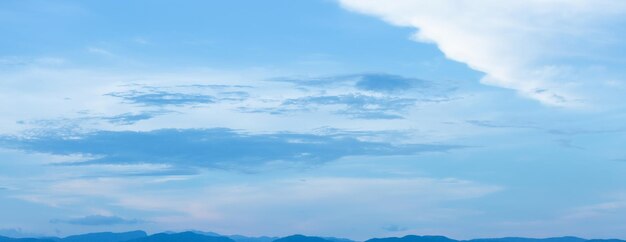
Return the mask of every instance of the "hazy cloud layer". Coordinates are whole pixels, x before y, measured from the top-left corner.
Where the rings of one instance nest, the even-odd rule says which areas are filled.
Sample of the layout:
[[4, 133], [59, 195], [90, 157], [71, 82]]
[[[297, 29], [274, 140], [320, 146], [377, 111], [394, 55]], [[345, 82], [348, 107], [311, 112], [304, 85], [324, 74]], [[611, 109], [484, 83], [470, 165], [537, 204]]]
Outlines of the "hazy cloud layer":
[[357, 137], [284, 133], [262, 134], [247, 134], [224, 128], [220, 129], [164, 129], [144, 132], [122, 131], [98, 131], [89, 133], [69, 135], [44, 134], [26, 138], [2, 137], [1, 141], [3, 146], [28, 151], [61, 155], [73, 155], [78, 154], [98, 157], [87, 161], [83, 164], [120, 164], [149, 163], [220, 168], [256, 166], [275, 161], [318, 164], [335, 160], [346, 156], [367, 155], [373, 156], [410, 155], [425, 152], [439, 152], [462, 148], [464, 146], [443, 144], [393, 144], [378, 142], [360, 141]]

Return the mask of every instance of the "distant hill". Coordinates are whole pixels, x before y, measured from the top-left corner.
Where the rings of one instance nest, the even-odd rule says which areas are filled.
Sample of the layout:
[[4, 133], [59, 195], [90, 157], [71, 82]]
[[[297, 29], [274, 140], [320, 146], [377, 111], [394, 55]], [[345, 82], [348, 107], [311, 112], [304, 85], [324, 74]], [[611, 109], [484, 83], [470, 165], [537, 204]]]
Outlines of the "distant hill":
[[202, 235], [216, 237], [228, 237], [217, 233], [212, 232], [208, 232], [196, 230], [190, 230], [192, 231], [188, 231], [186, 232], [190, 232]]
[[274, 240], [274, 242], [334, 242], [331, 240], [325, 239], [320, 237], [316, 237], [300, 235], [299, 234], [297, 235], [293, 235], [281, 238]]
[[[182, 232], [167, 232], [150, 235], [143, 231], [129, 231], [131, 232], [115, 233], [111, 232], [93, 233], [70, 236], [63, 238], [52, 237], [30, 238], [13, 238], [4, 236], [0, 236], [0, 242], [356, 242], [348, 239], [329, 237], [325, 237], [307, 236], [298, 234], [280, 238], [274, 237], [250, 237], [238, 235], [232, 235], [226, 236], [211, 232], [194, 231]], [[586, 239], [574, 237], [532, 238], [514, 237], [492, 238], [465, 240], [457, 240], [441, 236], [424, 236], [409, 235], [402, 237], [374, 238], [363, 242], [626, 242], [626, 240], [614, 239]]]
[[328, 240], [334, 242], [354, 242], [356, 241], [344, 238], [330, 237], [322, 237], [323, 239]]
[[368, 240], [365, 242], [626, 242], [626, 241], [617, 239], [598, 239], [588, 240], [581, 238], [568, 236], [566, 237], [540, 238], [507, 237], [501, 238], [487, 238], [483, 239], [461, 240], [456, 240], [452, 239], [442, 236], [421, 236], [410, 235], [400, 238], [396, 237], [386, 238], [377, 238]]
[[[236, 242], [272, 242], [280, 237], [272, 237], [264, 236], [256, 237], [237, 235], [224, 235], [213, 232], [209, 232], [196, 230], [192, 230], [187, 232], [192, 232], [198, 234], [208, 236], [227, 237], [235, 241]], [[177, 232], [168, 231], [163, 233], [168, 233], [173, 234]]]
[[232, 239], [236, 242], [272, 242], [277, 239], [279, 238], [277, 237], [271, 237], [265, 236], [257, 237], [253, 237], [238, 235], [229, 235], [228, 237]]
[[212, 236], [202, 235], [197, 233], [191, 232], [184, 232], [180, 233], [161, 233], [152, 235], [145, 237], [129, 240], [126, 242], [236, 242], [229, 238], [221, 236]]
[[147, 237], [147, 233], [143, 231], [129, 231], [131, 232], [117, 233], [108, 232], [96, 233], [91, 233], [79, 235], [70, 236], [59, 240], [59, 242], [123, 242], [131, 240], [136, 239]]
[[0, 236], [0, 242], [55, 242], [54, 240], [48, 239], [27, 238], [10, 238], [8, 237]]
[[470, 240], [468, 241], [475, 242], [584, 242], [588, 240], [586, 240], [581, 238], [568, 236], [570, 237], [556, 237], [552, 238], [536, 239], [532, 238], [510, 237], [500, 238], [480, 239], [476, 239]]
[[394, 237], [388, 238], [376, 238], [365, 241], [367, 242], [457, 242], [459, 241], [455, 240], [442, 236], [423, 236], [409, 235], [401, 238]]
[[624, 242], [624, 240], [616, 239], [593, 239], [589, 240], [585, 240], [588, 242]]

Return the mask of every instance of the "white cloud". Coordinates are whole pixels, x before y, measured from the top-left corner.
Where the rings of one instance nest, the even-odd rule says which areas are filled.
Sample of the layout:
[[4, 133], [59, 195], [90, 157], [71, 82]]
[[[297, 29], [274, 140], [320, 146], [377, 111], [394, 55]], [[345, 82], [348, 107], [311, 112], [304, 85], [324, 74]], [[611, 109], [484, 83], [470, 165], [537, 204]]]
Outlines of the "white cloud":
[[[535, 99], [545, 104], [557, 106], [578, 106], [596, 97], [589, 97], [587, 88], [598, 86], [603, 79], [614, 72], [609, 66], [622, 58], [618, 55], [614, 57], [610, 57], [611, 49], [623, 43], [618, 32], [609, 28], [617, 25], [618, 17], [626, 12], [626, 2], [617, 0], [588, 1], [584, 0], [537, 0], [515, 1], [480, 0], [444, 0], [440, 1], [414, 0], [381, 1], [375, 0], [340, 0], [341, 4], [348, 9], [377, 16], [396, 25], [413, 27], [420, 29], [414, 38], [419, 41], [435, 43], [448, 58], [468, 64], [471, 68], [484, 72], [482, 83], [517, 90], [521, 95]], [[605, 69], [599, 73], [595, 70], [600, 67]]]

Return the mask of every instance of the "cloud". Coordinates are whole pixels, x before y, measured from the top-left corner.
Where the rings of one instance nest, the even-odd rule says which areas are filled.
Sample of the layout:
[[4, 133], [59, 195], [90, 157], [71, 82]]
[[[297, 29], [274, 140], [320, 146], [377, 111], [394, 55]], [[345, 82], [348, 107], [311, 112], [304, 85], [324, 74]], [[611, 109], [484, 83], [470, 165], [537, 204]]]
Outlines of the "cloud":
[[581, 146], [576, 145], [573, 140], [569, 139], [559, 139], [555, 140], [559, 145], [565, 148], [576, 149], [580, 150], [584, 150], [585, 148]]
[[75, 225], [94, 226], [103, 226], [120, 225], [124, 225], [144, 223], [143, 221], [135, 219], [126, 219], [116, 216], [92, 215], [87, 216], [78, 218], [66, 219], [56, 219], [49, 221], [52, 223], [63, 223]]
[[415, 105], [416, 101], [415, 99], [405, 98], [383, 97], [355, 94], [346, 94], [348, 95], [330, 96], [312, 96], [286, 100], [283, 102], [283, 106], [288, 107], [298, 107], [295, 109], [305, 110], [315, 106], [324, 106], [341, 105], [346, 107], [340, 109], [337, 113], [349, 116], [353, 118], [368, 119], [398, 119], [403, 118], [399, 113]]
[[377, 16], [395, 25], [413, 27], [418, 29], [415, 40], [423, 42], [434, 43], [450, 59], [465, 63], [474, 69], [485, 73], [482, 83], [516, 90], [521, 95], [538, 100], [547, 105], [572, 107], [580, 105], [593, 95], [596, 89], [617, 76], [624, 78], [624, 73], [621, 69], [623, 57], [613, 50], [624, 48], [623, 33], [616, 30], [622, 24], [618, 17], [626, 13], [626, 2], [618, 0], [587, 1], [583, 0], [518, 1], [458, 0], [431, 1], [427, 0], [398, 0], [391, 4], [383, 1], [371, 0], [340, 0], [341, 5], [348, 9]]
[[135, 43], [142, 45], [148, 45], [152, 44], [149, 40], [143, 37], [136, 37], [131, 39]]
[[77, 117], [72, 118], [40, 119], [27, 121], [23, 120], [17, 121], [18, 124], [29, 125], [37, 127], [30, 130], [27, 132], [47, 132], [51, 130], [59, 131], [63, 129], [69, 132], [80, 129], [87, 124], [98, 124], [104, 122], [116, 125], [131, 125], [141, 121], [152, 119], [158, 116], [173, 112], [163, 110], [158, 111], [149, 111], [131, 112], [112, 115], [106, 115], [92, 114], [87, 111], [83, 111], [76, 113]]
[[361, 75], [355, 86], [359, 89], [368, 91], [389, 92], [405, 91], [409, 89], [414, 88], [418, 86], [427, 86], [427, 83], [423, 80], [411, 78], [406, 78], [401, 76], [385, 74], [370, 74], [368, 75]]
[[496, 122], [488, 120], [466, 120], [466, 123], [479, 127], [501, 129], [505, 129], [509, 128], [514, 129], [525, 129], [542, 131], [552, 135], [563, 136], [571, 136], [587, 134], [621, 133], [626, 132], [626, 129], [620, 126], [597, 128], [590, 128], [568, 127], [562, 123], [558, 123], [557, 125], [551, 124], [540, 124], [529, 122], [522, 123], [515, 121]]
[[284, 82], [296, 84], [301, 86], [322, 87], [344, 85], [351, 86], [358, 90], [388, 93], [395, 92], [406, 91], [415, 88], [431, 88], [435, 86], [430, 82], [415, 78], [403, 77], [403, 76], [384, 73], [366, 73], [364, 74], [356, 74], [342, 75], [308, 78], [280, 78], [272, 79], [272, 81]]
[[502, 122], [504, 123], [499, 123], [487, 120], [466, 120], [467, 123], [473, 125], [480, 127], [491, 128], [511, 128], [532, 129], [541, 129], [541, 128], [535, 125], [527, 124], [520, 124], [508, 123]]
[[348, 156], [368, 155], [372, 156], [409, 155], [425, 152], [440, 152], [462, 148], [464, 146], [440, 144], [396, 144], [362, 141], [355, 137], [340, 135], [319, 135], [290, 133], [248, 134], [224, 128], [212, 129], [165, 129], [142, 132], [126, 131], [100, 131], [78, 134], [65, 134], [43, 133], [21, 138], [5, 136], [0, 138], [0, 142], [3, 146], [28, 151], [61, 155], [71, 155], [80, 154], [95, 157], [81, 164], [138, 164], [142, 163], [169, 164], [192, 167], [231, 168], [256, 166], [277, 161], [311, 164], [324, 163]]
[[588, 220], [600, 218], [608, 216], [613, 216], [618, 215], [620, 210], [622, 211], [626, 209], [626, 199], [623, 195], [620, 197], [616, 197], [609, 201], [604, 201], [599, 203], [588, 205], [576, 207], [574, 209], [570, 209], [567, 213], [562, 216], [561, 219], [572, 220]]
[[225, 101], [242, 101], [247, 99], [251, 96], [250, 95], [248, 92], [240, 91], [225, 91], [219, 93], [219, 99]]
[[167, 86], [153, 86], [129, 85], [123, 88], [127, 90], [115, 92], [111, 92], [104, 95], [123, 99], [125, 103], [136, 104], [141, 106], [150, 107], [181, 106], [190, 106], [215, 103], [225, 101], [236, 102], [240, 102], [249, 98], [251, 94], [241, 89], [249, 89], [249, 86], [233, 85], [189, 85]]
[[383, 229], [390, 232], [400, 232], [408, 230], [408, 228], [406, 227], [395, 225], [387, 225], [389, 226], [384, 226]]
[[85, 50], [90, 53], [107, 57], [112, 57], [117, 56], [108, 50], [103, 48], [95, 47], [89, 47]]
[[187, 176], [198, 175], [199, 171], [196, 169], [167, 164], [153, 164], [145, 163], [123, 164], [84, 164], [79, 162], [77, 163], [64, 163], [56, 162], [51, 164], [58, 168], [62, 167], [70, 174], [69, 172], [74, 171], [73, 177], [88, 178], [92, 178], [139, 177], [159, 177], [160, 180], [171, 178], [172, 179], [182, 179]]
[[117, 115], [99, 117], [102, 119], [114, 124], [127, 125], [133, 124], [139, 121], [146, 120], [147, 120], [164, 113], [165, 112], [141, 112], [139, 113], [125, 113]]
[[176, 106], [189, 105], [208, 104], [216, 102], [216, 98], [212, 96], [201, 94], [195, 94], [181, 93], [153, 90], [155, 91], [140, 91], [133, 90], [129, 91], [108, 93], [106, 95], [123, 99], [125, 101], [132, 104], [136, 104], [144, 106], [166, 106], [171, 105]]
[[354, 119], [403, 119], [406, 112], [420, 104], [445, 102], [455, 99], [448, 96], [455, 88], [441, 84], [437, 84], [419, 79], [383, 73], [367, 73], [365, 74], [357, 74], [315, 77], [283, 78], [272, 79], [269, 81], [288, 83], [296, 85], [305, 95], [290, 94], [288, 98], [282, 98], [275, 101], [279, 104], [274, 106], [256, 107], [245, 106], [239, 108], [240, 111], [255, 113], [285, 114], [295, 112], [313, 112], [321, 109], [327, 111]]

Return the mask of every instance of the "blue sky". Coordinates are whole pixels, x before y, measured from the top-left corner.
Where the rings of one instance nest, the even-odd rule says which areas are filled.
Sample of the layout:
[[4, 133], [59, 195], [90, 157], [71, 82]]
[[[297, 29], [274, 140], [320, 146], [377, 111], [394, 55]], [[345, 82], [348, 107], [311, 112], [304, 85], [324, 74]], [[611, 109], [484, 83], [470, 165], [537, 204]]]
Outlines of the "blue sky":
[[166, 1], [8, 1], [0, 2], [0, 207], [0, 234], [47, 235], [61, 236], [86, 232], [144, 229], [149, 232], [199, 230], [228, 234], [283, 236], [297, 233], [358, 239], [409, 234], [439, 234], [459, 238], [510, 236], [543, 237], [569, 235], [599, 238], [626, 238], [626, 177], [624, 94], [626, 90], [624, 26], [626, 3], [617, 0], [475, 1], [372, 0]]

